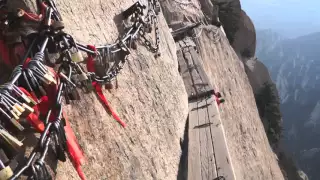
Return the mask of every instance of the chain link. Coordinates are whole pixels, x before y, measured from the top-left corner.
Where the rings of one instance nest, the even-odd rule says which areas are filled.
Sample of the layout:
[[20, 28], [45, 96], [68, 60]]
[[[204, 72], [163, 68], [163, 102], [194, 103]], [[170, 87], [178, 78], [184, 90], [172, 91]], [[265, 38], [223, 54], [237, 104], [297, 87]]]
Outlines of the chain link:
[[[14, 180], [20, 177], [23, 173], [25, 171], [31, 168], [33, 174], [31, 178], [34, 180], [41, 180], [52, 179], [46, 167], [44, 160], [48, 152], [49, 145], [54, 138], [55, 140], [54, 144], [56, 145], [55, 151], [56, 149], [56, 155], [59, 160], [64, 161], [66, 160], [65, 154], [66, 146], [66, 138], [64, 128], [65, 124], [65, 120], [62, 116], [62, 95], [66, 85], [64, 82], [61, 82], [58, 87], [57, 95], [55, 104], [48, 112], [45, 121], [45, 131], [41, 134], [40, 139], [27, 160], [25, 165], [20, 168], [20, 170], [15, 173], [9, 180]], [[54, 121], [48, 121], [52, 113], [55, 113], [56, 117]]]
[[[102, 84], [111, 82], [120, 72], [124, 65], [130, 53], [130, 49], [132, 48], [132, 44], [139, 38], [141, 38], [144, 44], [149, 51], [156, 54], [156, 57], [160, 56], [159, 50], [160, 42], [160, 35], [157, 15], [159, 14], [160, 10], [160, 4], [158, 0], [148, 0], [148, 7], [146, 15], [143, 13], [143, 9], [138, 8], [133, 12], [132, 17], [133, 22], [131, 27], [127, 27], [127, 32], [114, 44], [96, 48], [101, 56], [105, 50], [111, 53], [125, 53], [124, 61], [119, 61], [114, 64], [107, 72], [105, 76], [101, 77], [97, 76], [95, 72], [89, 72], [88, 75], [92, 80]], [[151, 33], [152, 29], [152, 25], [154, 27], [155, 37], [155, 44], [152, 44], [151, 40], [149, 40], [146, 36], [147, 33]]]

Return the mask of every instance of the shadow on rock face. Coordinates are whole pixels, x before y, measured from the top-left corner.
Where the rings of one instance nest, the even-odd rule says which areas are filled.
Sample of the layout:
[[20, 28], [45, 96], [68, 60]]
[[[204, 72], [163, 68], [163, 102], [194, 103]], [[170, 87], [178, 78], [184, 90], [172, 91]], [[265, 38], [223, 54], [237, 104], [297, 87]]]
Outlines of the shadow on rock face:
[[239, 28], [239, 26], [238, 22], [240, 21], [241, 13], [241, 8], [240, 1], [238, 0], [212, 0], [212, 3], [219, 6], [219, 19], [226, 33], [226, 35], [231, 45], [234, 41], [235, 40], [235, 36]]
[[217, 20], [216, 16], [218, 16], [221, 23], [226, 33], [227, 38], [239, 57], [240, 58], [250, 58], [255, 55], [256, 43], [256, 34], [254, 25], [249, 16], [244, 12], [246, 11], [241, 10], [241, 5], [239, 0], [212, 0], [213, 10], [214, 11], [212, 19], [212, 25]]
[[254, 25], [249, 16], [242, 9], [240, 19], [238, 23], [238, 31], [236, 32], [234, 36], [234, 40], [232, 44], [232, 46], [237, 54], [241, 59], [246, 58], [250, 58], [254, 56], [255, 55], [256, 45], [256, 33]]

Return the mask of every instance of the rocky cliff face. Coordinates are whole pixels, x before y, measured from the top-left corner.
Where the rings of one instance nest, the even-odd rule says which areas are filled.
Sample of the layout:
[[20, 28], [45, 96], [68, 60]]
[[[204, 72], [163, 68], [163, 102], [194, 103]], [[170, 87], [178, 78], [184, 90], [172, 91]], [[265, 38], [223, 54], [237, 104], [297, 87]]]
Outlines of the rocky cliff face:
[[[178, 72], [175, 44], [169, 30], [167, 23], [174, 29], [180, 27], [189, 22], [209, 22], [210, 16], [210, 8], [218, 5], [208, 0], [193, 0], [189, 1], [173, 0], [160, 0], [164, 16], [160, 15], [161, 48], [162, 56], [157, 59], [142, 46], [138, 46], [118, 78], [118, 89], [110, 92], [105, 92], [112, 105], [117, 111], [121, 118], [129, 125], [124, 130], [108, 115], [93, 93], [82, 96], [81, 101], [66, 107], [73, 128], [85, 153], [88, 163], [83, 167], [88, 179], [177, 179], [181, 151], [179, 143], [182, 137], [187, 115], [187, 97], [182, 80]], [[245, 71], [245, 67], [230, 44], [236, 31], [235, 27], [227, 23], [239, 21], [241, 10], [239, 1], [222, 1], [217, 3], [222, 10], [214, 13], [220, 16], [228, 38], [217, 27], [207, 24], [196, 30], [196, 36], [194, 40], [197, 44], [199, 52], [203, 60], [203, 64], [216, 90], [220, 91], [227, 101], [221, 108], [221, 115], [237, 179], [245, 180], [250, 179], [270, 179], [281, 180], [283, 177], [274, 154], [270, 146], [257, 110], [252, 89]], [[92, 1], [81, 0], [77, 1], [59, 0], [57, 3], [65, 22], [67, 32], [71, 34], [80, 42], [100, 45], [113, 42], [122, 31], [121, 26], [121, 19], [117, 15], [123, 10], [132, 5], [133, 1], [124, 0]], [[57, 179], [74, 179], [78, 178], [71, 164], [69, 163], [59, 164], [57, 170]], [[20, 6], [27, 6], [34, 10], [34, 0], [11, 0], [15, 7]], [[227, 11], [230, 5], [233, 11]]]
[[255, 56], [256, 46], [256, 34], [254, 25], [252, 21], [248, 15], [242, 10], [240, 15], [240, 19], [238, 22], [238, 31], [236, 31], [235, 35], [235, 39], [232, 43], [232, 46], [235, 50], [238, 56], [242, 58], [242, 59], [246, 59]]
[[[240, 17], [237, 23], [237, 30], [233, 36], [232, 41], [228, 38], [233, 48], [244, 65], [245, 71], [248, 77], [251, 86], [255, 95], [255, 98], [259, 112], [259, 114], [263, 122], [265, 130], [267, 133], [269, 141], [273, 147], [274, 151], [278, 152], [278, 148], [276, 148], [279, 144], [281, 133], [282, 125], [280, 109], [279, 104], [280, 104], [277, 89], [274, 84], [267, 68], [255, 55], [256, 47], [256, 31], [253, 23], [249, 16], [244, 12], [246, 11], [241, 10]], [[230, 21], [225, 22], [221, 22], [224, 23], [230, 23]]]
[[[82, 99], [83, 105], [79, 103], [71, 105], [68, 112], [73, 123], [73, 128], [78, 134], [79, 140], [88, 158], [88, 163], [85, 168], [85, 173], [88, 174], [88, 179], [176, 179], [180, 155], [180, 139], [183, 135], [187, 112], [187, 103], [186, 94], [178, 70], [174, 43], [163, 16], [160, 16], [161, 46], [162, 56], [156, 60], [144, 47], [140, 46], [131, 58], [118, 79], [119, 88], [107, 96], [123, 120], [128, 123], [128, 127], [124, 129], [117, 125], [114, 121], [104, 110], [93, 94]], [[120, 19], [115, 18], [122, 10], [131, 6], [133, 2], [125, 0], [109, 1], [81, 1], [73, 2], [65, 0], [58, 3], [67, 26], [67, 31], [75, 35], [78, 41], [99, 44], [106, 42], [113, 42], [117, 36], [118, 32], [117, 26], [121, 23]], [[69, 177], [75, 177], [73, 168], [68, 164], [63, 164], [58, 169], [58, 179], [72, 179]]]
[[[210, 75], [211, 81], [215, 86], [225, 97], [227, 102], [221, 108], [222, 122], [225, 128], [229, 147], [230, 149], [231, 157], [233, 160], [237, 178], [242, 179], [283, 179], [283, 178], [274, 154], [271, 149], [258, 113], [257, 111], [252, 89], [246, 74], [242, 63], [238, 58], [233, 50], [229, 49], [227, 54], [220, 53], [230, 48], [230, 47], [224, 36], [216, 45], [212, 44], [208, 47], [210, 37], [212, 38], [210, 30], [207, 35], [203, 35], [203, 39], [200, 41], [202, 49], [201, 51], [205, 66], [207, 71]], [[205, 48], [210, 48], [214, 49], [213, 51]]]
[[[225, 129], [231, 157], [237, 178], [242, 179], [283, 179], [283, 177], [265, 134], [264, 129], [258, 114], [252, 89], [247, 76], [245, 72], [244, 65], [231, 46], [228, 39], [219, 28], [208, 24], [196, 30], [195, 34], [196, 38], [192, 39], [197, 43], [197, 47], [202, 58], [205, 69], [214, 87], [221, 92], [226, 99], [226, 103], [221, 108], [221, 118]], [[163, 0], [162, 7], [169, 25], [174, 24], [171, 28], [175, 29], [177, 24], [186, 24], [197, 20], [210, 22], [210, 14], [206, 14], [208, 7], [213, 7], [210, 1], [203, 0], [199, 1], [194, 0], [187, 3], [181, 3], [181, 1], [167, 1]], [[223, 27], [234, 27], [229, 22], [238, 21], [230, 16], [230, 21], [221, 21]], [[251, 45], [251, 50], [254, 54], [254, 49], [251, 40], [250, 44], [242, 39], [242, 43]], [[232, 6], [235, 2], [230, 2], [224, 5], [235, 8], [240, 6]], [[236, 33], [232, 34], [235, 43], [236, 41]], [[238, 41], [237, 47], [241, 47], [241, 41]], [[239, 12], [238, 8], [231, 12]], [[226, 28], [226, 34], [230, 31]]]
[[[280, 99], [276, 85], [272, 80], [267, 67], [257, 57], [255, 57], [256, 49], [259, 58], [262, 53], [272, 57], [273, 57], [273, 51], [281, 50], [280, 47], [274, 46], [268, 46], [274, 42], [282, 41], [280, 36], [263, 37], [259, 36], [258, 43], [257, 41], [255, 28], [251, 20], [242, 9], [237, 26], [233, 25], [237, 30], [232, 39], [228, 38], [232, 46], [240, 59], [244, 64], [245, 71], [248, 77], [251, 86], [255, 95], [255, 99], [259, 112], [260, 117], [264, 125], [264, 128], [267, 134], [269, 142], [272, 147], [274, 152], [279, 156], [279, 164], [284, 175], [285, 179], [296, 180], [305, 179], [298, 170], [294, 161], [292, 161], [291, 157], [282, 146], [281, 139], [284, 135], [283, 130], [283, 125], [282, 114], [280, 110]], [[230, 21], [224, 22], [229, 23]], [[256, 47], [257, 42], [258, 46]]]

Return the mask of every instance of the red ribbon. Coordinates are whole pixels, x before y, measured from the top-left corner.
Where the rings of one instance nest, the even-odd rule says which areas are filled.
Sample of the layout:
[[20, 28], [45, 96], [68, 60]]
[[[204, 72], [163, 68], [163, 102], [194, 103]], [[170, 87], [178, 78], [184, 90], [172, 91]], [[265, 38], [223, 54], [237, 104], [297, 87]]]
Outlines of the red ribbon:
[[97, 94], [104, 105], [107, 107], [114, 119], [124, 127], [126, 127], [126, 125], [119, 117], [114, 111], [105, 97], [102, 91], [102, 87], [97, 82], [93, 82], [92, 85], [93, 85], [95, 89]]
[[[121, 126], [126, 127], [126, 125], [115, 112], [110, 105], [103, 93], [101, 85], [96, 82], [92, 82], [93, 87], [94, 87], [97, 94], [100, 100], [105, 106], [109, 111], [113, 117]], [[87, 66], [87, 70], [90, 72], [94, 72], [95, 70], [94, 57], [90, 54], [88, 52]], [[96, 51], [96, 50], [95, 46], [89, 45], [88, 44], [88, 48], [94, 51]]]
[[[67, 146], [68, 152], [70, 156], [71, 161], [79, 176], [82, 180], [86, 179], [84, 174], [81, 168], [81, 165], [85, 162], [85, 158], [81, 149], [78, 143], [74, 133], [71, 127], [65, 112], [63, 110], [63, 116], [66, 122], [66, 126], [64, 128], [66, 134], [67, 140]], [[42, 108], [42, 112], [48, 112], [50, 106], [51, 108], [53, 104], [54, 105], [56, 99], [58, 87], [58, 86], [53, 84], [51, 88], [47, 88], [47, 94], [49, 98], [49, 103], [47, 108], [45, 105], [43, 110]], [[53, 69], [48, 67], [48, 68], [55, 76], [56, 80], [59, 80], [58, 76]], [[51, 121], [55, 120], [55, 116], [53, 112], [50, 118]]]
[[[39, 115], [48, 113], [49, 109], [54, 105], [56, 99], [58, 87], [57, 85], [47, 85], [46, 90], [47, 96], [45, 96], [41, 97], [40, 101], [41, 102], [33, 107], [35, 111], [35, 112], [30, 114], [27, 119], [38, 131], [43, 132], [44, 130], [44, 126], [43, 122], [39, 119]], [[67, 140], [67, 149], [70, 156], [71, 161], [81, 179], [84, 180], [86, 179], [81, 167], [85, 160], [85, 158], [81, 149], [78, 143], [74, 133], [67, 118], [66, 114], [63, 110], [63, 116], [66, 122], [66, 126], [64, 128]], [[37, 97], [36, 96], [31, 94], [26, 90], [25, 89], [20, 87], [21, 91], [23, 91], [27, 96], [31, 97], [36, 101], [37, 101]], [[50, 121], [54, 121], [56, 117], [56, 116], [55, 112], [52, 112], [49, 119]], [[48, 67], [48, 70], [52, 72], [55, 76], [56, 80], [59, 80], [57, 75], [53, 69]], [[30, 60], [31, 59], [27, 59], [26, 63], [24, 65], [25, 67]]]
[[[45, 96], [41, 98], [41, 103], [36, 105], [32, 107], [34, 110], [34, 112], [29, 114], [27, 118], [27, 119], [29, 122], [37, 131], [42, 132], [45, 130], [44, 124], [39, 118], [40, 113], [39, 108], [40, 105], [43, 104], [48, 101], [48, 97], [46, 96]], [[37, 97], [36, 97], [32, 95], [25, 89], [21, 87], [19, 87], [20, 90], [30, 98], [31, 98], [35, 101], [37, 101]]]

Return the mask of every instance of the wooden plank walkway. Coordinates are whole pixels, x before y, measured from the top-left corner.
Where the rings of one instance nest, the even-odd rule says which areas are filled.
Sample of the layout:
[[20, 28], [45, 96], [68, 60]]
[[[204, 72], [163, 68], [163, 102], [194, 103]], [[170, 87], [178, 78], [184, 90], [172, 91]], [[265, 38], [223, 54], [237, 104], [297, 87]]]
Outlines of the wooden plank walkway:
[[[202, 97], [198, 97], [205, 93], [213, 90], [213, 89], [203, 68], [200, 63], [200, 57], [196, 51], [195, 44], [190, 38], [186, 37], [182, 40], [176, 42], [180, 73], [183, 79], [189, 98], [189, 119], [188, 142], [188, 180], [235, 180], [234, 170], [231, 162], [223, 127], [220, 117], [217, 104], [215, 101], [214, 96], [209, 95]], [[197, 97], [194, 99], [190, 99], [190, 97]]]

